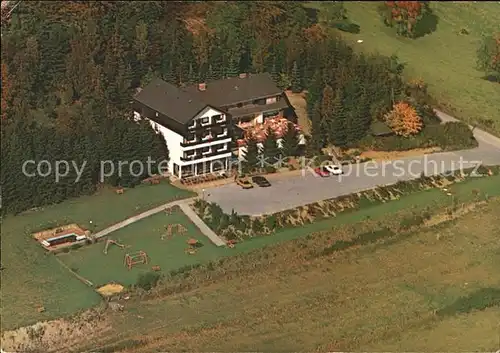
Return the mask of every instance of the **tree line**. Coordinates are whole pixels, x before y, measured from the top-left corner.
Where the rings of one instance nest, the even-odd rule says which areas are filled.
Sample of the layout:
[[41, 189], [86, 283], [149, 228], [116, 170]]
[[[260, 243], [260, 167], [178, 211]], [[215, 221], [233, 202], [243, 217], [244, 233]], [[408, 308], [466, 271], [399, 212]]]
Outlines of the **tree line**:
[[[349, 46], [318, 24], [315, 14], [297, 2], [278, 1], [270, 2], [78, 2], [34, 2], [22, 2], [2, 37], [2, 169], [1, 173], [3, 212], [19, 212], [29, 208], [61, 201], [66, 198], [94, 192], [99, 181], [97, 169], [101, 160], [146, 160], [148, 155], [157, 160], [168, 157], [164, 142], [146, 124], [137, 124], [132, 119], [131, 98], [137, 87], [145, 84], [154, 76], [182, 85], [236, 75], [240, 72], [269, 72], [284, 89], [290, 86], [295, 91], [308, 90], [308, 107], [313, 123], [313, 134], [312, 145], [332, 142], [341, 145], [360, 138], [366, 133], [371, 119], [391, 105], [391, 98], [403, 88], [399, 64], [389, 57], [356, 55]], [[88, 160], [89, 170], [76, 184], [72, 174], [57, 186], [47, 178], [26, 178], [19, 167], [25, 159], [51, 159]], [[113, 185], [134, 186], [140, 178], [125, 175], [107, 180]]]

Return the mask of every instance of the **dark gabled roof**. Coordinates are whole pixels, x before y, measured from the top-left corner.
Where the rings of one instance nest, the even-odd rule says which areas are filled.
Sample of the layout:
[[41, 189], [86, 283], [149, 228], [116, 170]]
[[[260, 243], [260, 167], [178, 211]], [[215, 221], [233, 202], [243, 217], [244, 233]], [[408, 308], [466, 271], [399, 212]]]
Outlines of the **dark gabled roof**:
[[182, 124], [186, 124], [187, 123], [207, 106], [207, 104], [199, 99], [169, 83], [166, 82], [158, 78], [155, 78], [143, 89], [134, 96], [135, 100], [160, 113]]
[[198, 91], [198, 85], [193, 85], [183, 89], [187, 92], [210, 105], [221, 107], [275, 95], [283, 93], [276, 85], [269, 74], [265, 73], [259, 74], [251, 74], [244, 78], [237, 77], [207, 82], [205, 91]]

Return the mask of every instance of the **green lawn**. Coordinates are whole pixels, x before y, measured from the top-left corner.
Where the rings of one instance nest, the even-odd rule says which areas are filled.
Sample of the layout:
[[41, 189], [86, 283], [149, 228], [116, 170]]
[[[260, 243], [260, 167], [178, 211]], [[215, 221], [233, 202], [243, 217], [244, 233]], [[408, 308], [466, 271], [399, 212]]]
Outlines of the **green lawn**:
[[[209, 261], [230, 253], [229, 249], [219, 248], [210, 242], [180, 209], [176, 208], [170, 216], [162, 212], [132, 224], [111, 234], [108, 238], [125, 245], [125, 250], [110, 244], [107, 256], [102, 252], [106, 243], [102, 242], [58, 255], [61, 260], [67, 264], [70, 268], [77, 269], [78, 274], [88, 279], [98, 286], [114, 281], [125, 285], [135, 284], [139, 273], [150, 271], [152, 266], [159, 265], [163, 274], [187, 265]], [[146, 251], [151, 262], [146, 265], [141, 264], [134, 267], [129, 271], [124, 265], [124, 254], [135, 252], [140, 250]], [[166, 233], [165, 229], [168, 224], [181, 224], [188, 229], [186, 235], [175, 235], [170, 239], [161, 239], [161, 235]], [[194, 255], [185, 254], [185, 250], [188, 246], [186, 243], [189, 238], [194, 238], [203, 244]]]
[[[495, 123], [493, 131], [500, 134], [500, 84], [483, 80], [484, 73], [475, 70], [476, 52], [482, 36], [500, 28], [500, 5], [497, 1], [487, 2], [442, 2], [432, 1], [430, 6], [439, 19], [436, 32], [414, 40], [395, 36], [395, 29], [387, 28], [382, 22], [376, 10], [380, 2], [344, 2], [350, 20], [360, 25], [362, 33], [352, 34], [342, 32], [342, 36], [356, 48], [368, 52], [378, 52], [385, 55], [396, 54], [406, 65], [406, 74], [408, 78], [422, 78], [429, 86], [430, 92], [438, 100], [440, 108], [461, 119], [472, 122], [481, 119], [492, 119]], [[330, 6], [328, 2], [310, 2], [309, 6], [321, 9], [322, 6]], [[467, 29], [469, 35], [459, 35], [460, 29]], [[357, 43], [357, 39], [362, 39], [363, 43]]]
[[[50, 255], [35, 241], [31, 237], [32, 232], [62, 224], [73, 222], [89, 227], [91, 219], [97, 231], [131, 216], [174, 199], [192, 196], [189, 192], [175, 188], [167, 183], [152, 186], [142, 186], [128, 190], [122, 195], [117, 195], [111, 190], [102, 190], [98, 195], [83, 197], [15, 216], [7, 216], [2, 220], [1, 248], [2, 264], [5, 268], [1, 274], [1, 309], [2, 329], [7, 329], [69, 314], [93, 306], [101, 300], [97, 294], [78, 280], [59, 264], [54, 256]], [[37, 306], [45, 306], [45, 312], [37, 313]]]
[[[6, 268], [2, 273], [2, 317], [3, 329], [28, 324], [35, 321], [70, 314], [98, 303], [99, 298], [92, 290], [81, 283], [58, 264], [54, 256], [46, 256], [44, 251], [29, 235], [33, 228], [51, 222], [63, 220], [82, 222], [92, 218], [97, 224], [99, 229], [143, 210], [164, 202], [175, 195], [174, 189], [166, 185], [138, 188], [120, 196], [107, 192], [101, 195], [77, 200], [50, 207], [43, 212], [35, 212], [5, 219], [2, 226], [2, 263]], [[163, 271], [169, 271], [188, 265], [210, 261], [218, 258], [247, 252], [269, 245], [305, 236], [317, 231], [328, 230], [337, 225], [356, 223], [369, 217], [376, 219], [395, 212], [411, 208], [418, 210], [434, 205], [438, 207], [451, 204], [451, 198], [439, 190], [434, 189], [405, 196], [398, 200], [344, 213], [336, 217], [297, 228], [285, 229], [270, 236], [256, 238], [239, 244], [233, 249], [220, 248], [213, 246], [181, 212], [168, 216], [163, 213], [152, 216], [113, 233], [110, 238], [131, 246], [130, 251], [145, 250], [151, 258], [151, 265], [160, 265]], [[129, 284], [135, 283], [138, 273], [150, 268], [142, 265], [129, 272], [123, 265], [124, 250], [111, 246], [107, 256], [103, 254], [104, 242], [58, 255], [67, 265], [78, 269], [78, 273], [98, 285], [113, 281]], [[500, 196], [500, 175], [486, 178], [473, 178], [450, 187], [458, 201], [469, 201], [474, 198], [472, 190], [479, 189], [484, 194]], [[189, 236], [174, 236], [172, 240], [159, 240], [168, 222], [184, 224], [188, 229]], [[186, 237], [196, 238], [204, 244], [196, 255], [188, 255], [184, 253]], [[36, 310], [37, 305], [44, 305], [47, 311], [39, 314]], [[109, 219], [105, 216], [108, 211]]]

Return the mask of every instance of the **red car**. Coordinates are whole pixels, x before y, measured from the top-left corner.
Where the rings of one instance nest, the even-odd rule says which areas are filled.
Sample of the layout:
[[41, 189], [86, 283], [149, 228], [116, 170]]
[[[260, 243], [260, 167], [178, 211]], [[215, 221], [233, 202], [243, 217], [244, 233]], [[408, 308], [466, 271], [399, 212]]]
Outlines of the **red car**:
[[331, 175], [331, 172], [326, 169], [327, 168], [322, 167], [318, 167], [314, 169], [314, 172], [318, 175], [322, 177], [327, 177]]

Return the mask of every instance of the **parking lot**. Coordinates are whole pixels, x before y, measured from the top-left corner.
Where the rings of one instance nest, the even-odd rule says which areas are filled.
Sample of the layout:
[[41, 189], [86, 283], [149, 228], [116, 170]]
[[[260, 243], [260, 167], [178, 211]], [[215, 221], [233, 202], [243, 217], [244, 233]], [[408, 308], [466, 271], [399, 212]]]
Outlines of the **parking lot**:
[[344, 176], [317, 177], [311, 170], [304, 170], [301, 174], [282, 178], [270, 179], [272, 186], [265, 188], [255, 187], [246, 191], [234, 183], [205, 190], [203, 197], [208, 201], [218, 203], [224, 211], [229, 213], [234, 209], [237, 213], [247, 215], [255, 215], [268, 214], [332, 198], [357, 192], [378, 186], [392, 184], [400, 180], [409, 180], [417, 178], [423, 173], [427, 175], [437, 174], [452, 170], [463, 168], [472, 167], [480, 162], [491, 165], [500, 163], [500, 150], [484, 145], [474, 150], [434, 154], [418, 157], [411, 157], [391, 162], [370, 162], [344, 167]]

